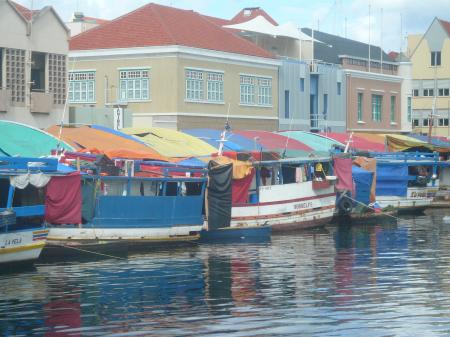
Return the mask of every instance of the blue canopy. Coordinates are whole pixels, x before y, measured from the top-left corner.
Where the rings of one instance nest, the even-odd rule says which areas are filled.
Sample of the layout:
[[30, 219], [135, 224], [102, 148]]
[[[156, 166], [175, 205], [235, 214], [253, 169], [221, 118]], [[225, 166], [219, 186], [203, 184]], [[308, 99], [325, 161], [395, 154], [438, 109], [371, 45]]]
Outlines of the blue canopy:
[[354, 198], [358, 201], [366, 205], [370, 204], [370, 193], [372, 185], [373, 177], [374, 173], [363, 169], [357, 166], [352, 166], [352, 175], [355, 185], [356, 194]]
[[[239, 152], [244, 151], [255, 151], [255, 146], [254, 142], [242, 136], [231, 132], [227, 134], [226, 141], [224, 144], [224, 151], [235, 151]], [[208, 129], [186, 129], [182, 131], [188, 134], [196, 137], [219, 149], [220, 141], [222, 130]], [[258, 149], [259, 151], [262, 145], [258, 144]], [[264, 147], [262, 150], [266, 150]]]
[[402, 197], [407, 195], [408, 180], [408, 166], [403, 163], [397, 163], [394, 165], [387, 163], [377, 162], [377, 168], [376, 195], [379, 196], [402, 196]]
[[[445, 141], [436, 137], [431, 137], [430, 141], [433, 146], [441, 148], [449, 148], [450, 146], [450, 142]], [[412, 134], [408, 134], [408, 137], [411, 137], [420, 140], [424, 142], [428, 142], [429, 140], [428, 136], [421, 135], [410, 133]]]

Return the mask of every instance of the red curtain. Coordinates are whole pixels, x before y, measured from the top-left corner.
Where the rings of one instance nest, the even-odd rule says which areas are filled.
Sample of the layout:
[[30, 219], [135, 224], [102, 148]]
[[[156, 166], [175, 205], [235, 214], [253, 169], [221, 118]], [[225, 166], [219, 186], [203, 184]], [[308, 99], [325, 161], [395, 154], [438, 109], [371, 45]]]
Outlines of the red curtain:
[[77, 224], [81, 223], [81, 210], [82, 206], [81, 185], [81, 175], [79, 172], [75, 172], [68, 175], [52, 177], [46, 188], [45, 213], [45, 220], [50, 223], [55, 224]]
[[352, 167], [352, 158], [334, 158], [334, 171], [338, 179], [336, 186], [337, 189], [342, 191], [344, 190], [353, 191]]
[[247, 203], [248, 201], [248, 192], [253, 178], [255, 174], [255, 170], [256, 169], [252, 168], [251, 173], [245, 177], [241, 179], [233, 179], [232, 184], [232, 204]]

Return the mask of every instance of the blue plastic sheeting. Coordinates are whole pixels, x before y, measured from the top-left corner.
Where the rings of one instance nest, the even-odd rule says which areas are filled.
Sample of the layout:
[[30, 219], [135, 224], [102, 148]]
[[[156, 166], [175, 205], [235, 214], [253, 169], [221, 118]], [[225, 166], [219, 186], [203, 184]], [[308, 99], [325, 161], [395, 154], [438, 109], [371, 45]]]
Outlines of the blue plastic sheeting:
[[93, 129], [97, 129], [98, 130], [116, 135], [121, 137], [124, 138], [146, 145], [146, 144], [135, 137], [113, 129], [99, 125], [93, 125], [89, 126]]
[[[450, 143], [435, 137], [431, 137], [431, 144], [437, 147], [448, 148], [450, 147]], [[426, 142], [430, 141], [429, 140], [428, 136], [413, 134], [409, 134], [406, 136], [410, 137]]]
[[77, 170], [69, 166], [59, 163], [57, 165], [57, 171], [61, 173], [71, 173], [76, 171]]
[[373, 177], [374, 173], [363, 169], [357, 166], [352, 166], [352, 174], [355, 185], [356, 194], [354, 198], [358, 201], [367, 205], [370, 203], [370, 193], [372, 185]]
[[192, 158], [188, 158], [177, 162], [176, 164], [179, 166], [181, 166], [193, 168], [205, 168], [207, 167], [207, 163], [197, 158], [193, 157]]
[[407, 195], [408, 177], [408, 166], [402, 163], [398, 163], [394, 165], [386, 163], [377, 163], [377, 171], [376, 194], [378, 196], [399, 196], [403, 197]]
[[[224, 151], [235, 151], [239, 152], [244, 151], [253, 151], [256, 149], [255, 144], [252, 140], [246, 138], [240, 135], [234, 134], [232, 132], [227, 134], [226, 141], [224, 144]], [[208, 129], [186, 129], [182, 131], [190, 135], [198, 138], [219, 149], [220, 141], [222, 131], [220, 130]], [[261, 145], [259, 143], [257, 148], [258, 152], [261, 148]], [[262, 150], [268, 150], [263, 147]]]

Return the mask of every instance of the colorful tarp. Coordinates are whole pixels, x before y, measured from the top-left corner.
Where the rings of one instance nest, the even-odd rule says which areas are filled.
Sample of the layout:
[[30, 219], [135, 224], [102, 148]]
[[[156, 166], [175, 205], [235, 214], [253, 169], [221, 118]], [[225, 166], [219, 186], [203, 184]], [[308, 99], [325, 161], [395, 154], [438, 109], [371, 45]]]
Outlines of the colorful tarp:
[[377, 197], [380, 196], [399, 196], [403, 197], [407, 195], [408, 175], [408, 166], [405, 164], [398, 163], [395, 165], [388, 163], [377, 162], [377, 178], [376, 193]]
[[164, 155], [164, 156], [176, 158], [183, 157], [192, 157], [209, 156], [212, 154], [218, 152], [216, 148], [201, 140], [188, 134], [174, 130], [161, 128], [127, 128], [120, 130], [128, 135], [132, 135], [159, 153]]
[[56, 150], [58, 146], [67, 150], [72, 151], [75, 149], [63, 141], [59, 142], [57, 137], [38, 129], [22, 124], [9, 121], [0, 120], [0, 155], [30, 157], [40, 157], [50, 155], [52, 150]]
[[432, 151], [434, 146], [418, 139], [411, 137], [403, 135], [386, 135], [386, 140], [389, 152], [397, 152], [406, 151], [412, 149], [418, 149], [423, 148]]
[[[357, 135], [358, 134], [353, 134], [350, 145], [350, 149], [355, 149], [361, 151], [367, 151], [382, 152], [386, 150], [384, 144], [377, 143]], [[331, 138], [345, 145], [350, 138], [351, 133], [320, 133], [323, 135]]]
[[355, 194], [354, 199], [366, 205], [370, 204], [370, 197], [373, 178], [374, 173], [363, 169], [357, 166], [352, 166], [352, 174], [355, 185]]
[[82, 194], [81, 196], [81, 176], [79, 172], [75, 172], [65, 176], [55, 176], [51, 178], [46, 188], [45, 211], [45, 220], [50, 223], [55, 224], [80, 224], [81, 222]]
[[[62, 139], [68, 143], [78, 151], [89, 151], [95, 153], [102, 153], [111, 158], [147, 159], [160, 160], [167, 161], [167, 158], [145, 145], [134, 140], [125, 138], [115, 134], [86, 126], [81, 126], [79, 127], [63, 127], [62, 134]], [[56, 125], [47, 129], [47, 132], [58, 136], [60, 127]]]
[[342, 191], [353, 191], [352, 168], [352, 158], [333, 158], [333, 165], [335, 174], [338, 178], [336, 186], [335, 186], [337, 190]]
[[[236, 151], [240, 152], [245, 151], [252, 151], [256, 150], [255, 142], [233, 132], [228, 132], [226, 136], [226, 140], [224, 143], [224, 151]], [[184, 129], [183, 132], [198, 138], [206, 142], [217, 149], [219, 148], [222, 130], [208, 129]], [[266, 150], [263, 146], [263, 151]], [[259, 147], [257, 150], [260, 151]]]
[[270, 151], [276, 151], [282, 154], [286, 157], [299, 157], [307, 155], [314, 150], [305, 144], [296, 140], [277, 133], [267, 132], [269, 131], [263, 131], [247, 130], [243, 131], [239, 130], [240, 131], [233, 131], [237, 134], [245, 137], [250, 140], [253, 140], [258, 147], [262, 145], [265, 148]]
[[296, 140], [303, 143], [313, 149], [313, 151], [322, 153], [328, 155], [330, 150], [336, 147], [344, 147], [343, 144], [330, 138], [317, 134], [308, 132], [300, 131], [281, 131], [277, 133]]
[[433, 145], [433, 150], [439, 152], [449, 152], [450, 150], [450, 143], [445, 137], [441, 137], [433, 136], [429, 139], [428, 137], [428, 136], [413, 134], [409, 134], [408, 136], [415, 139], [428, 143], [429, 140], [430, 140], [432, 147]]

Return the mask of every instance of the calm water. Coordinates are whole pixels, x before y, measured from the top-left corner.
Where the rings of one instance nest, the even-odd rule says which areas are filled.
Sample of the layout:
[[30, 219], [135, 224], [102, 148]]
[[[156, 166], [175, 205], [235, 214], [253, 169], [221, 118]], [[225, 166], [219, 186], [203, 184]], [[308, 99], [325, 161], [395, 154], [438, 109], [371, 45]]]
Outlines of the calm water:
[[37, 265], [35, 270], [0, 276], [0, 336], [222, 336], [226, 335], [241, 336], [450, 336], [450, 226], [442, 223], [443, 211], [434, 211], [431, 215], [410, 218], [395, 225], [356, 226], [345, 230], [332, 227], [319, 231], [272, 237], [272, 242], [264, 245], [200, 246], [131, 256], [128, 260], [107, 260], [76, 263]]

